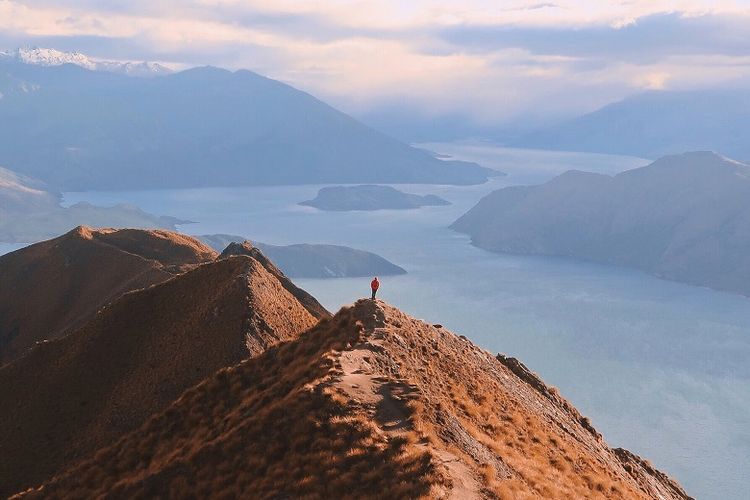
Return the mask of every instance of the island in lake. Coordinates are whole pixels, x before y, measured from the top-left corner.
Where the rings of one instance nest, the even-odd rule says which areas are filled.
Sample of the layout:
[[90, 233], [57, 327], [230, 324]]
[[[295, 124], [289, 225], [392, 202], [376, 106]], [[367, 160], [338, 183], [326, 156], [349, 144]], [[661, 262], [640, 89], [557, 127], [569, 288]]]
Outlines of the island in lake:
[[333, 186], [320, 189], [315, 199], [301, 202], [300, 205], [310, 206], [327, 211], [369, 211], [387, 209], [413, 209], [425, 206], [443, 206], [450, 205], [450, 202], [435, 195], [420, 195], [402, 192], [390, 186], [374, 185], [360, 185], [356, 186]]

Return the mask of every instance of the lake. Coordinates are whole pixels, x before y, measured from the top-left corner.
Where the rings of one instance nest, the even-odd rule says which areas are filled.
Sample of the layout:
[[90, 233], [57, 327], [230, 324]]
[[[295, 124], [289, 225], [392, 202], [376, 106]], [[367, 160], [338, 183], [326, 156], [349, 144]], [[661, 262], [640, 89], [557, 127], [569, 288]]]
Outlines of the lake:
[[[97, 204], [132, 203], [147, 211], [197, 221], [180, 229], [191, 234], [229, 233], [273, 244], [308, 242], [341, 244], [374, 251], [409, 270], [407, 276], [381, 277], [380, 297], [416, 317], [441, 324], [468, 337], [485, 349], [518, 357], [575, 404], [604, 435], [610, 445], [628, 448], [679, 480], [689, 493], [700, 498], [742, 498], [750, 488], [750, 302], [744, 297], [666, 281], [634, 271], [561, 259], [496, 255], [470, 246], [468, 238], [446, 228], [488, 192], [507, 185], [543, 182], [570, 168], [609, 173], [648, 164], [647, 160], [627, 157], [505, 149], [484, 143], [422, 144], [427, 149], [509, 172], [485, 185], [464, 187], [412, 185], [396, 186], [409, 192], [438, 194], [454, 205], [406, 211], [350, 212], [322, 212], [296, 203], [313, 198], [320, 186], [194, 189], [126, 192], [66, 193], [65, 203], [86, 201]], [[297, 280], [332, 311], [369, 293], [369, 279]]]

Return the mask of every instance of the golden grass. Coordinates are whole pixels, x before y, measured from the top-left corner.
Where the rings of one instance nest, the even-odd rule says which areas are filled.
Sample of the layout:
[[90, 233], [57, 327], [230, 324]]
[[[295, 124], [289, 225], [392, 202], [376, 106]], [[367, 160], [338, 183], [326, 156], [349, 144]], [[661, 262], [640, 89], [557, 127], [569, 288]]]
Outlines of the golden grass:
[[[150, 420], [145, 426], [29, 495], [53, 497], [75, 493], [86, 498], [108, 493], [116, 497], [168, 497], [339, 498], [445, 498], [460, 484], [476, 496], [501, 499], [646, 498], [656, 495], [623, 468], [620, 460], [583, 421], [581, 415], [554, 391], [522, 379], [494, 357], [445, 330], [434, 328], [386, 306], [383, 312], [368, 300], [326, 319], [294, 341], [284, 343], [233, 368], [223, 370], [186, 393], [166, 411]], [[394, 399], [405, 425], [390, 431], [337, 383], [342, 375], [342, 353], [367, 343], [369, 365], [376, 366], [385, 387], [400, 387], [405, 398]], [[677, 488], [665, 498], [682, 498]], [[445, 460], [460, 461], [461, 467], [450, 467]], [[634, 458], [633, 466], [648, 467]]]

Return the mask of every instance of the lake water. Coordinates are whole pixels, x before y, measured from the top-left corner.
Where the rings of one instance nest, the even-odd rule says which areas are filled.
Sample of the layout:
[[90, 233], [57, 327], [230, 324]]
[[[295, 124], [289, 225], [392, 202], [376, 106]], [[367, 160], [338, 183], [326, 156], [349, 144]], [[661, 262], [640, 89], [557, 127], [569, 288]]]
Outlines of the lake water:
[[[610, 445], [627, 447], [678, 479], [697, 498], [745, 498], [750, 485], [750, 301], [744, 297], [660, 280], [639, 272], [560, 259], [497, 255], [472, 247], [466, 237], [448, 230], [447, 226], [489, 192], [505, 185], [542, 182], [570, 168], [611, 173], [647, 164], [646, 160], [616, 156], [512, 150], [479, 143], [420, 145], [428, 149], [502, 170], [512, 174], [481, 186], [399, 186], [411, 192], [438, 194], [454, 205], [406, 211], [328, 213], [295, 204], [314, 197], [319, 186], [168, 190], [156, 191], [67, 193], [66, 204], [85, 200], [97, 204], [132, 203], [147, 211], [197, 221], [180, 229], [191, 234], [229, 233], [277, 244], [304, 242], [342, 244], [374, 251], [409, 270], [409, 275], [382, 278], [380, 297], [411, 314], [465, 335], [486, 349], [518, 357], [574, 403], [604, 435]], [[369, 293], [369, 279], [340, 279], [297, 281], [332, 311]]]

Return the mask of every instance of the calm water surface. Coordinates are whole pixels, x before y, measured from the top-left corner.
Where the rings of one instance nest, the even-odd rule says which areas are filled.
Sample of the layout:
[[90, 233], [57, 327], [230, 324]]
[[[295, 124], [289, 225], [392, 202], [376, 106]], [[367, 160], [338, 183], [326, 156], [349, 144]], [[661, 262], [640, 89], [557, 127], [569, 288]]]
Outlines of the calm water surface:
[[[197, 221], [180, 229], [191, 234], [230, 233], [277, 245], [300, 242], [343, 244], [377, 252], [408, 270], [408, 275], [382, 279], [381, 297], [411, 314], [466, 335], [486, 349], [517, 356], [573, 402], [605, 436], [611, 445], [629, 448], [680, 480], [689, 493], [700, 498], [746, 498], [750, 482], [750, 299], [661, 280], [633, 271], [552, 258], [495, 255], [472, 247], [467, 239], [446, 227], [490, 191], [509, 184], [540, 183], [570, 168], [610, 173], [647, 164], [646, 160], [617, 156], [511, 150], [480, 143], [420, 145], [428, 149], [502, 170], [512, 174], [482, 186], [462, 187], [416, 185], [401, 187], [412, 192], [437, 194], [453, 202], [452, 206], [399, 211], [328, 213], [295, 204], [315, 196], [319, 186], [68, 193], [66, 203], [85, 201], [101, 204], [130, 202], [147, 211]], [[298, 281], [333, 311], [367, 294], [369, 279], [341, 279]]]

